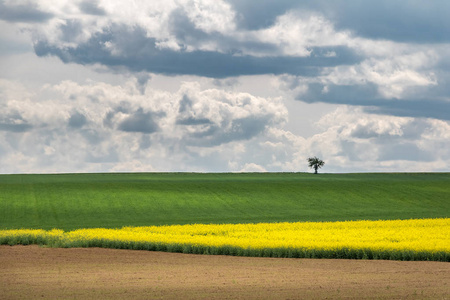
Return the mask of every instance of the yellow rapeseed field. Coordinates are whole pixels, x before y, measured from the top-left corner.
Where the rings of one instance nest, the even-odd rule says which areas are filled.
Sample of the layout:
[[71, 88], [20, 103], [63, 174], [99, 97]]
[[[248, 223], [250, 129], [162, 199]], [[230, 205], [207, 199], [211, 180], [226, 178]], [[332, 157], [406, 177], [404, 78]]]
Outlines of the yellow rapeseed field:
[[354, 258], [371, 258], [417, 260], [441, 260], [448, 261], [450, 257], [450, 218], [432, 219], [326, 222], [265, 223], [251, 224], [205, 224], [135, 227], [126, 227], [119, 229], [96, 228], [92, 229], [82, 229], [66, 232], [59, 230], [46, 231], [42, 230], [0, 230], [0, 243], [7, 244], [24, 243], [39, 243], [67, 247], [80, 246], [85, 247], [92, 246], [169, 251], [192, 253], [225, 254], [261, 256]]

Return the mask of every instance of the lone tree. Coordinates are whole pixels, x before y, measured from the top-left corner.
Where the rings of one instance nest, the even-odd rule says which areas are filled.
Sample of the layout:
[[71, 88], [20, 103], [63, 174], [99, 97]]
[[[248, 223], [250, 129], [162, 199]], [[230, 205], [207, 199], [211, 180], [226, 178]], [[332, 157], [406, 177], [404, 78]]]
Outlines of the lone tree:
[[307, 159], [309, 167], [314, 169], [316, 174], [318, 173], [318, 169], [324, 166], [325, 162], [320, 159], [316, 157], [311, 157]]

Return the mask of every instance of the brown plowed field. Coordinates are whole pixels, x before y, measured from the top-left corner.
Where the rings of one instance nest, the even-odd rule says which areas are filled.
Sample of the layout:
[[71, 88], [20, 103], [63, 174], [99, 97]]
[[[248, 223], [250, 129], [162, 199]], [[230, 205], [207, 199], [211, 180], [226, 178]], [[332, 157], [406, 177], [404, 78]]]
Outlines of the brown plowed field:
[[0, 299], [64, 298], [89, 299], [251, 299], [405, 299], [450, 299], [450, 263], [438, 262], [416, 262], [314, 259], [258, 258], [180, 254], [142, 251], [89, 248], [72, 248], [68, 249], [46, 248], [35, 246], [0, 246]]

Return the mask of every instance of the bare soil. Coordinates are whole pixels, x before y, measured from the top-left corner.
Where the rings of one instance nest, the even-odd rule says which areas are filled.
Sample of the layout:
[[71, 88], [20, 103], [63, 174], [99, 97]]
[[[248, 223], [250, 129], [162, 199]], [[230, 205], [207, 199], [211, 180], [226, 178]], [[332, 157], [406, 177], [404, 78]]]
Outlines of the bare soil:
[[315, 259], [261, 258], [195, 255], [143, 251], [89, 248], [75, 248], [65, 249], [34, 246], [0, 246], [0, 299], [31, 299], [35, 298], [54, 299], [68, 298], [73, 299], [234, 299], [432, 299], [450, 299], [450, 263], [438, 262], [417, 262]]

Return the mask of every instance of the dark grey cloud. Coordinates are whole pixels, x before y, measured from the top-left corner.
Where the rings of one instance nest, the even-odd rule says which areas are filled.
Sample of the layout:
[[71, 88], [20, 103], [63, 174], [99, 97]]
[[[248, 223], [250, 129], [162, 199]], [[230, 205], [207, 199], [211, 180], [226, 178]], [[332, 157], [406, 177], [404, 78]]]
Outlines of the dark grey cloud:
[[0, 130], [3, 131], [7, 131], [19, 133], [28, 131], [32, 129], [33, 127], [32, 125], [25, 123], [18, 124], [6, 123], [0, 123]]
[[21, 4], [5, 5], [4, 1], [0, 1], [0, 19], [10, 22], [38, 23], [45, 22], [54, 16], [53, 14], [39, 10], [36, 4], [33, 3]]
[[107, 137], [100, 132], [96, 129], [92, 128], [82, 128], [78, 130], [80, 131], [79, 132], [84, 139], [91, 145], [96, 145], [102, 142]]
[[195, 117], [191, 114], [193, 102], [187, 95], [183, 95], [183, 96], [179, 103], [179, 108], [178, 112], [179, 114], [176, 121], [176, 124], [181, 125], [197, 125], [212, 124], [214, 123], [210, 120], [206, 118], [200, 117]]
[[107, 127], [108, 128], [114, 128], [115, 121], [114, 118], [118, 112], [122, 113], [129, 114], [131, 110], [131, 106], [128, 102], [124, 101], [122, 101], [119, 105], [115, 107], [107, 113], [106, 114], [103, 120], [103, 126]]
[[437, 0], [433, 1], [419, 0], [406, 1], [396, 0], [379, 0], [375, 1], [355, 0], [346, 1], [344, 0], [340, 0], [331, 2], [329, 1], [319, 1], [321, 6], [326, 15], [333, 20], [337, 29], [351, 29], [356, 35], [373, 39], [385, 39], [402, 42], [425, 43], [441, 43], [450, 41], [450, 18], [447, 17], [450, 10], [450, 2], [445, 0]]
[[68, 121], [68, 126], [72, 128], [80, 128], [84, 126], [87, 122], [85, 115], [77, 111], [73, 113], [72, 113]]
[[182, 99], [180, 100], [179, 107], [179, 111], [177, 112], [181, 113], [188, 112], [192, 107], [193, 102], [187, 95], [183, 95]]
[[338, 104], [363, 105], [372, 105], [376, 103], [386, 101], [379, 96], [376, 84], [369, 83], [358, 85], [340, 85], [316, 83], [311, 83], [308, 87], [307, 93], [298, 97], [298, 99], [308, 103], [319, 102]]
[[[192, 115], [192, 108], [193, 102], [187, 95], [183, 95], [182, 99], [180, 100], [178, 114], [176, 121], [177, 126], [178, 125], [193, 126], [197, 126], [196, 131], [190, 135], [194, 137], [198, 137], [209, 136], [215, 133], [219, 128], [219, 127], [214, 124], [210, 119], [202, 117], [196, 117]], [[202, 125], [201, 127], [196, 125]]]
[[437, 0], [433, 1], [421, 0], [404, 1], [400, 0], [379, 0], [375, 1], [359, 0], [337, 0], [333, 1], [323, 0], [306, 0], [302, 1], [288, 0], [273, 1], [269, 0], [256, 1], [244, 0], [227, 0], [237, 12], [237, 24], [246, 29], [258, 29], [265, 28], [273, 24], [277, 17], [290, 10], [295, 10], [307, 13], [313, 12], [321, 14], [330, 19], [337, 30], [351, 30], [355, 35], [372, 39], [384, 39], [402, 42], [425, 43], [441, 43], [450, 41], [450, 19], [448, 15], [450, 8], [450, 2], [446, 0]]
[[[184, 143], [190, 146], [205, 147], [217, 146], [231, 142], [249, 140], [260, 135], [269, 127], [281, 121], [276, 116], [276, 112], [267, 109], [251, 97], [245, 99], [233, 97], [240, 97], [221, 92], [209, 94], [212, 96], [206, 98], [195, 95], [191, 96], [184, 94], [179, 101], [178, 113], [175, 122], [177, 127], [182, 133]], [[216, 113], [221, 113], [218, 119]], [[209, 109], [201, 109], [209, 106]]]
[[415, 117], [434, 118], [444, 120], [450, 120], [450, 101], [435, 100], [419, 99], [413, 99], [405, 100], [398, 100], [379, 102], [374, 101], [376, 106], [365, 108], [365, 111], [371, 113], [384, 114], [397, 116], [404, 117]]
[[404, 99], [388, 98], [384, 98], [379, 95], [376, 85], [370, 83], [358, 85], [324, 85], [319, 83], [309, 84], [307, 93], [297, 97], [297, 99], [308, 103], [320, 102], [325, 103], [353, 105], [364, 107], [365, 111], [371, 113], [382, 114], [406, 117], [418, 117], [433, 118], [445, 120], [450, 120], [450, 101], [438, 99], [437, 97], [409, 98]]
[[[145, 31], [138, 27], [132, 29], [122, 26], [114, 26], [105, 31], [94, 35], [86, 42], [81, 44], [74, 48], [60, 48], [43, 40], [38, 41], [34, 46], [35, 51], [38, 56], [44, 56], [51, 55], [56, 56], [66, 63], [73, 62], [86, 65], [98, 63], [111, 67], [123, 66], [132, 71], [139, 72], [144, 71], [169, 75], [194, 75], [217, 78], [245, 75], [270, 74], [292, 74], [306, 76], [315, 76], [319, 75], [323, 67], [335, 66], [345, 64], [355, 64], [363, 59], [348, 47], [326, 47], [322, 48], [316, 47], [311, 49], [312, 53], [311, 57], [299, 57], [283, 56], [265, 57], [243, 56], [232, 53], [222, 53], [210, 51], [174, 51], [166, 49], [162, 50], [156, 46], [156, 39], [147, 37]], [[121, 55], [114, 55], [105, 47], [105, 43], [111, 43]], [[329, 58], [324, 54], [333, 50], [337, 55]], [[76, 27], [69, 27], [76, 31]]]
[[364, 139], [379, 138], [385, 136], [390, 136], [388, 132], [378, 133], [377, 132], [373, 130], [372, 126], [368, 125], [365, 125], [359, 124], [351, 131], [350, 136], [356, 138], [360, 139]]
[[106, 115], [103, 120], [103, 126], [107, 127], [108, 128], [113, 128], [114, 123], [113, 121], [114, 115], [115, 117], [115, 112], [113, 111], [109, 111]]
[[80, 3], [80, 7], [79, 5], [81, 11], [87, 14], [93, 15], [97, 15], [101, 16], [106, 14], [105, 10], [99, 6], [97, 1], [87, 0], [89, 1], [84, 1]]
[[137, 82], [137, 87], [141, 94], [143, 94], [145, 93], [145, 89], [148, 82], [151, 78], [151, 77], [152, 76], [145, 72], [137, 72], [139, 73], [135, 74]]
[[[310, 55], [306, 57], [298, 57], [282, 54], [290, 50], [282, 43], [258, 41], [257, 34], [246, 31], [270, 28], [277, 18], [290, 11], [297, 11], [291, 17], [306, 18], [312, 14], [318, 14], [329, 20], [336, 30], [351, 30], [354, 36], [414, 43], [441, 43], [450, 41], [450, 19], [445, 15], [450, 9], [450, 2], [442, 0], [433, 1], [417, 0], [408, 1], [390, 0], [369, 1], [359, 0], [314, 0], [298, 1], [290, 0], [270, 1], [228, 0], [236, 15], [237, 29], [229, 33], [203, 30], [181, 5], [170, 13], [167, 23], [169, 34], [168, 41], [177, 43], [181, 50], [161, 48], [160, 42], [165, 42], [164, 38], [157, 39], [138, 22], [131, 26], [126, 22], [109, 23], [102, 30], [93, 32], [88, 40], [77, 39], [91, 22], [78, 16], [68, 19], [55, 30], [36, 31], [34, 49], [37, 56], [57, 56], [64, 62], [85, 65], [101, 64], [112, 70], [131, 71], [136, 77], [136, 88], [144, 95], [151, 73], [170, 75], [195, 75], [215, 78], [214, 84], [221, 86], [234, 85], [235, 81], [223, 80], [242, 75], [287, 74], [306, 77], [325, 75], [326, 68], [344, 65], [355, 65], [367, 59], [382, 60], [382, 57], [363, 57], [364, 50], [358, 53], [349, 46], [309, 47]], [[327, 93], [322, 84], [310, 84], [308, 92], [298, 99], [308, 103], [319, 102], [363, 106], [366, 112], [399, 116], [436, 118], [450, 120], [448, 95], [450, 91], [449, 72], [450, 64], [443, 46], [435, 52], [441, 57], [436, 70], [411, 65], [412, 71], [419, 73], [436, 74], [438, 85], [425, 88], [417, 87], [418, 93], [410, 93], [402, 99], [384, 98], [378, 91], [380, 87], [372, 83], [348, 85], [327, 85]], [[20, 6], [0, 3], [1, 15], [5, 18], [4, 11], [8, 11], [10, 20], [47, 20], [53, 16], [43, 12], [35, 5]], [[125, 113], [130, 114], [130, 120], [118, 125], [122, 130], [143, 132], [157, 130], [152, 123], [145, 124], [128, 109]], [[199, 134], [213, 134], [214, 127], [210, 124], [211, 120], [193, 115], [182, 115], [175, 121], [178, 125], [211, 127]], [[92, 15], [106, 15], [106, 11], [95, 1], [83, 1], [79, 3], [79, 11]], [[104, 119], [104, 126], [115, 128], [115, 112], [110, 112]], [[217, 51], [191, 50], [203, 48], [206, 44]], [[240, 35], [250, 37], [248, 41], [235, 37]], [[290, 89], [294, 89], [296, 83], [292, 82]], [[44, 36], [58, 32], [57, 36]], [[408, 63], [398, 68], [408, 68]], [[327, 43], [319, 38], [317, 42]], [[78, 124], [75, 119], [71, 126]]]
[[30, 131], [33, 127], [33, 125], [29, 124], [19, 113], [15, 112], [7, 114], [3, 115], [5, 116], [0, 116], [0, 131], [7, 131], [16, 133], [20, 133]]
[[233, 121], [230, 131], [225, 134], [225, 138], [229, 138], [231, 142], [231, 140], [247, 140], [261, 133], [266, 127], [269, 122], [269, 118], [258, 117], [254, 116], [244, 118], [239, 118]]
[[152, 112], [144, 112], [142, 108], [139, 108], [136, 112], [129, 116], [118, 125], [118, 129], [123, 131], [130, 132], [151, 133], [153, 133], [159, 130], [159, 126], [154, 119], [156, 115]]
[[66, 24], [62, 24], [60, 27], [61, 33], [62, 33], [61, 40], [65, 42], [70, 42], [75, 41], [75, 40], [83, 31], [83, 26], [80, 20], [66, 20]]
[[213, 121], [204, 119], [197, 123], [196, 122], [201, 120], [192, 120], [190, 123], [178, 125], [195, 125], [202, 126], [195, 131], [195, 132], [187, 134], [185, 138], [188, 144], [191, 145], [205, 147], [217, 146], [223, 144], [235, 141], [249, 140], [252, 138], [257, 136], [263, 132], [268, 124], [271, 116], [249, 116], [249, 117], [233, 119], [228, 121], [228, 124], [215, 124]]
[[428, 162], [433, 161], [435, 158], [433, 154], [428, 152], [421, 149], [414, 143], [400, 143], [380, 148], [381, 152], [379, 156], [379, 161], [398, 160], [417, 161], [421, 161]]
[[210, 120], [206, 118], [202, 118], [186, 117], [188, 118], [183, 118], [177, 119], [176, 124], [181, 125], [197, 125], [212, 124], [211, 120]]
[[192, 23], [183, 10], [180, 8], [174, 10], [171, 14], [169, 24], [170, 32], [175, 35], [180, 44], [198, 45], [202, 42], [211, 38], [216, 38], [219, 36], [213, 37], [218, 34], [214, 33], [212, 37], [207, 33], [201, 30], [196, 28], [194, 23]]
[[199, 47], [206, 43], [214, 43], [223, 51], [225, 51], [235, 56], [240, 55], [246, 51], [262, 53], [277, 53], [278, 49], [278, 46], [274, 44], [255, 41], [239, 41], [229, 36], [224, 35], [218, 32], [205, 32], [197, 27], [189, 18], [183, 9], [176, 9], [171, 14], [169, 23], [170, 31], [176, 38], [181, 47], [187, 47], [187, 45], [194, 47]]
[[249, 30], [256, 30], [270, 27], [275, 21], [278, 16], [282, 15], [289, 10], [294, 9], [299, 7], [299, 2], [307, 2], [309, 1], [286, 0], [277, 0], [279, 1], [267, 0], [252, 1], [248, 0], [228, 0], [236, 12], [236, 23], [242, 28]]

